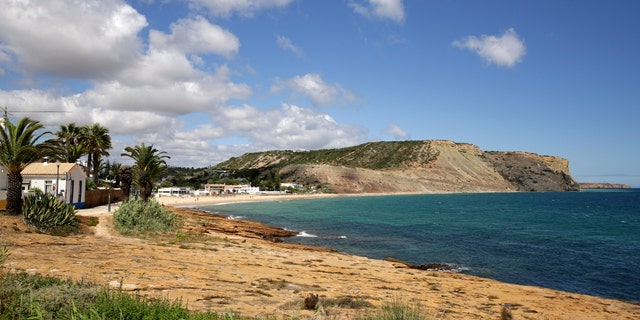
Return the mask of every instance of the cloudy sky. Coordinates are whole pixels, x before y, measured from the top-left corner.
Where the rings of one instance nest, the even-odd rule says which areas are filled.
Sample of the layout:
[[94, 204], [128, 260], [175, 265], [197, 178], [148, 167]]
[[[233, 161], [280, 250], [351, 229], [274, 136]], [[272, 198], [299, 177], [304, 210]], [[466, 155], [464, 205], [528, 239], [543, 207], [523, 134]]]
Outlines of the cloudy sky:
[[246, 152], [279, 149], [317, 149], [349, 146], [369, 141], [443, 139], [476, 144], [484, 150], [526, 151], [569, 158], [571, 173], [578, 181], [628, 183], [640, 187], [640, 1], [546, 0], [538, 1], [360, 0], [328, 1], [306, 0], [4, 0], [0, 5], [0, 106], [6, 107], [12, 120], [28, 116], [54, 130], [64, 123], [99, 124], [109, 128], [113, 141], [112, 160], [127, 163], [120, 155], [126, 145], [151, 144], [171, 155], [170, 166], [206, 167]]

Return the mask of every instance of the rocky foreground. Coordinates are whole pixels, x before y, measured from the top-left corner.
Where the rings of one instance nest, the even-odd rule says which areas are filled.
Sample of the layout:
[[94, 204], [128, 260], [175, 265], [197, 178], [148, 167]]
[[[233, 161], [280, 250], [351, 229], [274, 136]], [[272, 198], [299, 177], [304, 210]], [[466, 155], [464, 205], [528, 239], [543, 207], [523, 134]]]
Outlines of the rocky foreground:
[[[265, 316], [309, 318], [351, 319], [371, 308], [390, 302], [398, 302], [420, 305], [436, 319], [499, 319], [502, 308], [507, 308], [515, 319], [640, 319], [640, 305], [631, 303], [536, 287], [515, 285], [456, 273], [412, 269], [401, 263], [371, 259], [343, 254], [324, 249], [282, 244], [273, 241], [290, 231], [270, 227], [257, 223], [226, 219], [183, 208], [174, 208], [184, 226], [177, 235], [140, 239], [119, 236], [113, 229], [112, 215], [104, 207], [80, 211], [86, 224], [89, 215], [98, 217], [99, 223], [94, 227], [83, 226], [83, 233], [67, 237], [54, 237], [33, 232], [16, 217], [0, 216], [0, 243], [9, 246], [10, 256], [4, 267], [12, 272], [23, 271], [89, 281], [138, 294], [180, 299], [192, 310], [234, 311], [248, 317]], [[311, 293], [318, 295], [320, 308], [316, 311], [304, 309], [304, 299]]]

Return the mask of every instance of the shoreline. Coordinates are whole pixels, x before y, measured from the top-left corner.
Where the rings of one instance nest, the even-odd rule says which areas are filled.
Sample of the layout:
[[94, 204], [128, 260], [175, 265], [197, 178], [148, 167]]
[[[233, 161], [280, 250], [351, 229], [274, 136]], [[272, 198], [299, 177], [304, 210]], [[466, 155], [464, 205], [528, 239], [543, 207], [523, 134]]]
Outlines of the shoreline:
[[[99, 217], [99, 224], [80, 234], [63, 238], [28, 232], [18, 218], [0, 217], [0, 237], [9, 248], [11, 255], [3, 267], [12, 272], [23, 271], [92, 282], [141, 295], [181, 300], [192, 310], [223, 312], [233, 311], [248, 317], [265, 317], [311, 319], [326, 316], [335, 319], [352, 319], [366, 310], [330, 305], [331, 300], [362, 299], [376, 308], [386, 303], [399, 302], [419, 306], [436, 319], [499, 319], [501, 311], [506, 308], [517, 318], [564, 319], [640, 319], [640, 304], [532, 286], [511, 284], [459, 273], [411, 269], [399, 262], [374, 259], [332, 251], [322, 251], [270, 241], [255, 233], [247, 237], [237, 220], [223, 218], [215, 219], [204, 213], [199, 214], [188, 206], [207, 205], [232, 201], [262, 201], [344, 196], [330, 195], [248, 196], [164, 199], [164, 205], [178, 211], [185, 227], [172, 238], [143, 239], [120, 236], [113, 228], [113, 207], [109, 213], [106, 206], [79, 210], [78, 215]], [[299, 307], [310, 293], [319, 295], [325, 314]], [[232, 232], [222, 233], [220, 223], [225, 223]]]
[[[275, 216], [271, 219], [265, 219], [255, 215], [255, 220], [274, 224], [287, 230], [296, 231], [296, 236], [286, 236], [278, 240], [291, 244], [297, 244], [303, 246], [312, 246], [332, 250], [346, 254], [366, 257], [372, 259], [395, 261], [411, 268], [426, 270], [450, 271], [473, 276], [486, 277], [490, 279], [507, 283], [540, 286], [555, 290], [574, 290], [569, 292], [591, 295], [607, 299], [617, 299], [631, 303], [640, 304], [640, 300], [629, 287], [624, 287], [624, 291], [614, 290], [611, 286], [603, 287], [599, 291], [597, 286], [577, 286], [565, 285], [564, 278], [560, 278], [552, 280], [548, 279], [541, 273], [528, 278], [536, 281], [522, 281], [518, 279], [508, 278], [500, 278], [498, 274], [477, 273], [463, 265], [458, 265], [446, 259], [441, 260], [425, 259], [416, 259], [412, 256], [403, 256], [394, 250], [389, 251], [384, 255], [377, 254], [364, 250], [353, 250], [352, 246], [333, 245], [329, 242], [296, 240], [295, 237], [304, 234], [306, 230], [304, 226], [291, 227], [292, 225], [275, 222], [280, 220]], [[181, 199], [177, 207], [199, 210], [213, 214], [220, 215], [220, 209], [215, 209], [216, 204], [238, 203], [249, 202], [254, 203], [275, 201], [317, 199], [349, 197], [393, 196], [414, 195], [432, 195], [420, 193], [405, 193], [401, 194], [389, 193], [369, 193], [365, 194], [326, 194], [304, 195], [254, 196], [236, 196], [226, 197], [227, 201], [221, 201], [216, 198], [204, 203], [191, 202], [189, 198]], [[234, 219], [238, 213], [229, 211], [222, 215], [230, 219]], [[275, 210], [273, 214], [277, 215], [279, 204], [271, 204]], [[262, 208], [261, 204], [253, 204], [252, 207], [257, 209]], [[299, 210], [305, 211], [306, 204], [294, 205], [301, 206]], [[611, 279], [615, 283], [615, 279], [603, 274], [603, 279]], [[251, 222], [251, 218], [239, 217], [243, 220]], [[201, 206], [211, 206], [204, 210]]]

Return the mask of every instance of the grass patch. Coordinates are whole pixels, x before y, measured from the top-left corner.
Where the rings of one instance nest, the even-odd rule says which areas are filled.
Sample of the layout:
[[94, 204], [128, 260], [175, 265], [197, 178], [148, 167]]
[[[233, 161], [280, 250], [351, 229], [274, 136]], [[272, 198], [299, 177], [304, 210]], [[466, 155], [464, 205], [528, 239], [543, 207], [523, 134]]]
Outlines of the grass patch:
[[136, 295], [130, 295], [124, 292], [100, 287], [89, 283], [77, 282], [50, 277], [23, 273], [2, 273], [0, 277], [0, 319], [129, 319], [133, 320], [140, 319], [243, 319], [233, 314], [201, 313], [189, 312], [180, 301], [171, 301], [167, 299], [154, 299]]
[[321, 302], [324, 307], [334, 307], [348, 309], [359, 309], [370, 308], [374, 305], [372, 304], [361, 297], [346, 296], [342, 296], [334, 299], [322, 299]]
[[[171, 301], [165, 298], [151, 298], [102, 287], [81, 281], [63, 280], [54, 277], [19, 273], [1, 272], [0, 277], [0, 319], [84, 319], [91, 320], [114, 319], [130, 320], [145, 319], [177, 319], [198, 320], [219, 319], [230, 320], [259, 319], [243, 317], [233, 312], [216, 313], [212, 312], [192, 312], [187, 310], [180, 300]], [[323, 308], [361, 309], [360, 314], [355, 315], [354, 319], [431, 319], [423, 310], [418, 307], [394, 303], [372, 310], [373, 305], [360, 297], [345, 296], [321, 301]], [[217, 303], [231, 303], [227, 297], [209, 296], [203, 300], [222, 300]], [[261, 290], [248, 290], [248, 294], [269, 296], [271, 295]], [[301, 300], [287, 306], [298, 310], [301, 306]], [[267, 316], [260, 319], [279, 319], [275, 316]]]
[[2, 268], [4, 263], [8, 257], [9, 255], [8, 249], [5, 244], [1, 247], [0, 248], [0, 269]]
[[90, 216], [92, 217], [88, 217], [87, 222], [86, 221], [87, 226], [92, 227], [93, 227], [97, 226], [99, 222], [99, 218], [98, 217]]
[[367, 319], [368, 320], [417, 320], [432, 319], [433, 317], [424, 311], [420, 306], [414, 305], [410, 305], [397, 302], [387, 304], [376, 310], [355, 318], [361, 320]]

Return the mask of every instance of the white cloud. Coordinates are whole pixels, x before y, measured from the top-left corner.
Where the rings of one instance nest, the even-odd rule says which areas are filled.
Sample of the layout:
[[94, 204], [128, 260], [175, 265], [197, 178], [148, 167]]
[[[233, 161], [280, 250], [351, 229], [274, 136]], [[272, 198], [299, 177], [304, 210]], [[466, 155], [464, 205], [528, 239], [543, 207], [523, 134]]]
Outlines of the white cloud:
[[350, 0], [349, 4], [355, 12], [366, 17], [372, 17], [380, 19], [389, 19], [399, 23], [404, 21], [405, 17], [405, 12], [402, 0], [368, 0], [368, 5], [364, 5], [360, 2], [355, 0]]
[[279, 118], [275, 126], [266, 129], [270, 129], [267, 135], [255, 136], [256, 140], [274, 145], [281, 149], [314, 149], [343, 147], [353, 145], [363, 140], [363, 131], [358, 128], [339, 124], [327, 114], [319, 113], [293, 105], [284, 104], [282, 108], [283, 116]]
[[294, 45], [289, 38], [281, 35], [277, 35], [276, 37], [276, 41], [279, 47], [283, 48], [282, 49], [290, 51], [294, 53], [298, 57], [302, 56], [302, 49]]
[[327, 114], [315, 112], [311, 110], [288, 104], [284, 104], [281, 109], [275, 109], [264, 111], [247, 105], [237, 108], [226, 108], [215, 115], [216, 122], [227, 130], [235, 132], [249, 139], [253, 145], [260, 146], [266, 149], [313, 149], [343, 147], [356, 144], [364, 139], [364, 131], [360, 128], [339, 124]]
[[272, 93], [278, 92], [284, 88], [282, 87], [287, 87], [305, 96], [309, 97], [315, 106], [321, 106], [352, 101], [356, 99], [355, 95], [349, 91], [344, 89], [339, 84], [326, 84], [319, 74], [314, 73], [310, 73], [303, 76], [297, 76], [283, 82], [279, 81], [270, 89]]
[[228, 70], [226, 66], [221, 66], [215, 74], [202, 73], [198, 71], [192, 70], [183, 74], [170, 72], [175, 65], [158, 63], [150, 65], [143, 63], [140, 67], [129, 70], [118, 80], [99, 83], [92, 89], [87, 91], [82, 94], [84, 104], [96, 107], [115, 110], [139, 110], [177, 114], [184, 114], [196, 111], [205, 111], [217, 106], [223, 105], [228, 99], [247, 99], [253, 93], [248, 85], [231, 82], [228, 78]]
[[290, 4], [294, 0], [188, 0], [195, 7], [203, 7], [209, 10], [213, 16], [220, 17], [228, 17], [235, 13], [236, 13], [242, 16], [249, 17], [253, 16], [256, 12], [274, 7], [284, 7]]
[[456, 47], [469, 50], [475, 52], [489, 64], [495, 64], [499, 66], [513, 67], [517, 63], [521, 62], [526, 52], [526, 48], [523, 41], [518, 36], [513, 28], [510, 28], [499, 37], [492, 35], [483, 35], [479, 38], [475, 36], [469, 36], [464, 39], [455, 41], [452, 44]]
[[217, 25], [212, 24], [203, 17], [199, 16], [194, 19], [183, 19], [171, 24], [171, 34], [167, 35], [161, 32], [151, 29], [149, 37], [151, 50], [165, 51], [163, 50], [176, 51], [184, 54], [195, 53], [214, 53], [229, 58], [238, 52], [240, 45], [238, 38], [233, 34]]
[[396, 124], [392, 124], [384, 130], [384, 134], [385, 133], [394, 137], [394, 139], [399, 140], [405, 139], [409, 138], [409, 134]]
[[110, 0], [86, 2], [76, 2], [59, 0], [49, 1], [3, 1], [0, 7], [0, 38], [3, 44], [0, 49], [4, 56], [8, 55], [18, 64], [18, 68], [23, 68], [32, 73], [44, 72], [52, 75], [79, 78], [101, 78], [123, 69], [136, 59], [142, 46], [138, 34], [147, 24], [146, 19], [130, 6], [121, 0]]
[[265, 112], [255, 107], [249, 105], [245, 105], [241, 107], [230, 107], [222, 108], [215, 113], [214, 118], [220, 125], [231, 131], [235, 132], [246, 133], [272, 125], [272, 120], [275, 115], [277, 118], [277, 112], [269, 111]]
[[[199, 16], [179, 20], [169, 26], [169, 31], [149, 30], [147, 47], [139, 34], [147, 25], [146, 19], [122, 0], [82, 2], [71, 0], [53, 0], [30, 2], [13, 1], [0, 3], [0, 71], [27, 78], [38, 73], [52, 76], [43, 80], [54, 82], [49, 87], [58, 88], [69, 76], [87, 81], [73, 83], [76, 87], [63, 89], [64, 94], [51, 89], [0, 90], [0, 106], [8, 106], [12, 119], [28, 116], [42, 122], [49, 130], [56, 131], [60, 125], [73, 122], [79, 125], [99, 123], [109, 129], [114, 143], [113, 160], [123, 161], [119, 156], [125, 146], [145, 142], [167, 152], [173, 165], [207, 166], [245, 152], [268, 149], [297, 148], [309, 149], [339, 147], [360, 143], [367, 133], [361, 128], [337, 123], [328, 115], [292, 105], [266, 110], [247, 105], [239, 107], [227, 107], [230, 100], [247, 100], [253, 92], [250, 86], [232, 81], [233, 71], [225, 64], [212, 64], [210, 54], [229, 59], [239, 54], [240, 42], [235, 35]], [[307, 74], [280, 83], [281, 89], [288, 88], [310, 99], [317, 106], [353, 100], [354, 95], [337, 84], [327, 84], [318, 74]], [[208, 1], [221, 6], [222, 13], [248, 15], [260, 10], [288, 5], [291, 1], [248, 1]], [[301, 50], [284, 37], [280, 44], [286, 50]], [[186, 119], [196, 114], [202, 123], [195, 126]], [[23, 112], [27, 110], [34, 111], [42, 110], [59, 112]]]

